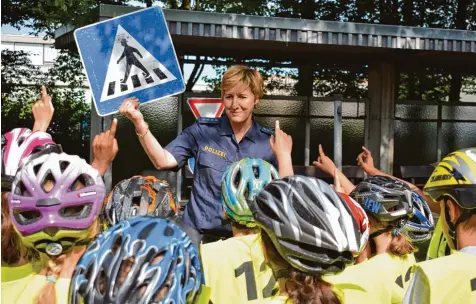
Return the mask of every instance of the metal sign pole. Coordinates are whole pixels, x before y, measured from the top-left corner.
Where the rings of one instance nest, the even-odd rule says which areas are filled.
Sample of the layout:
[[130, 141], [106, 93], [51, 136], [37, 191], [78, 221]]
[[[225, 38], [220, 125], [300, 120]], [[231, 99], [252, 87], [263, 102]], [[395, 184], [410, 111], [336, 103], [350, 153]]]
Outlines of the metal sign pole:
[[341, 94], [335, 94], [334, 97], [334, 162], [336, 166], [339, 170], [342, 170], [342, 99], [343, 99]]

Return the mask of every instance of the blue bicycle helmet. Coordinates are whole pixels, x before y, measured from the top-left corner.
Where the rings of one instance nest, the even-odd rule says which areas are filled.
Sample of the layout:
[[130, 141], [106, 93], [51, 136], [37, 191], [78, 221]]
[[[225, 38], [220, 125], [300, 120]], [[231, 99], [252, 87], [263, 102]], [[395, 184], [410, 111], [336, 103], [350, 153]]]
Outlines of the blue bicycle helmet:
[[410, 242], [414, 243], [418, 243], [425, 242], [431, 239], [434, 228], [434, 221], [431, 210], [428, 205], [426, 201], [416, 192], [412, 192], [412, 199], [413, 215], [406, 223], [401, 229], [397, 229], [396, 233], [400, 233], [406, 237]]
[[139, 303], [143, 304], [156, 303], [192, 303], [199, 292], [203, 281], [202, 269], [198, 252], [185, 232], [170, 220], [148, 217], [137, 217], [120, 222], [103, 233], [91, 244], [78, 262], [71, 281], [69, 295], [70, 303]]
[[261, 190], [274, 179], [279, 179], [279, 175], [276, 169], [269, 163], [261, 159], [245, 158], [232, 164], [225, 173], [222, 182], [222, 203], [224, 211], [228, 218], [237, 223], [252, 228], [256, 226], [252, 213], [248, 205], [248, 201], [252, 201]]

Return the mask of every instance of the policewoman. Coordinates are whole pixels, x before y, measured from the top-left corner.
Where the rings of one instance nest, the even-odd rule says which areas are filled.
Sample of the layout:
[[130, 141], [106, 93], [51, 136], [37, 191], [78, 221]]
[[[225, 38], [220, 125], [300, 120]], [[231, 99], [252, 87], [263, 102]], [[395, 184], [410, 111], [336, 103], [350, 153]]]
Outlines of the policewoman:
[[259, 72], [244, 66], [232, 66], [224, 74], [221, 87], [221, 95], [224, 101], [226, 115], [216, 119], [202, 118], [186, 129], [176, 138], [165, 147], [161, 146], [159, 142], [150, 131], [139, 109], [139, 101], [135, 98], [127, 98], [121, 105], [120, 112], [129, 118], [134, 124], [140, 142], [155, 167], [160, 170], [176, 168], [184, 166], [189, 158], [195, 157], [195, 165], [193, 185], [190, 201], [185, 208], [183, 223], [197, 230], [203, 235], [218, 237], [226, 237], [231, 236], [231, 227], [223, 223], [223, 211], [221, 203], [221, 180], [228, 165], [245, 157], [264, 159], [278, 168], [277, 159], [270, 146], [270, 137], [274, 132], [255, 122], [253, 115], [253, 111], [263, 94], [263, 79]]

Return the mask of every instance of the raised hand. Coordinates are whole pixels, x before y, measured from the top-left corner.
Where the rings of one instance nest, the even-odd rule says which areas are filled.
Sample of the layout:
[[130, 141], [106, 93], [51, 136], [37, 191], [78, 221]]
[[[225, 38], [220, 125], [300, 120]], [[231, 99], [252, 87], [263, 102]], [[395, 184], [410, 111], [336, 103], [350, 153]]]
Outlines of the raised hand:
[[98, 135], [96, 135], [93, 141], [93, 161], [91, 165], [99, 171], [102, 176], [105, 173], [117, 154], [119, 150], [117, 141], [115, 137], [118, 121], [117, 123], [117, 119], [114, 119], [110, 129]]
[[280, 129], [279, 122], [279, 120], [276, 120], [275, 125], [275, 134], [271, 136], [270, 141], [271, 148], [277, 157], [278, 158], [281, 156], [290, 156], [292, 151], [292, 146], [293, 144], [292, 137]]
[[358, 155], [357, 160], [358, 165], [362, 167], [365, 172], [370, 175], [375, 175], [378, 170], [376, 169], [374, 165], [374, 161], [370, 149], [369, 151], [366, 147], [362, 146], [363, 152], [362, 152]]
[[32, 108], [32, 112], [34, 117], [34, 122], [33, 131], [39, 131], [46, 132], [51, 121], [54, 113], [54, 109], [51, 97], [47, 93], [46, 87], [43, 84], [41, 92], [41, 96], [35, 103]]
[[319, 145], [319, 155], [316, 161], [312, 163], [322, 171], [334, 177], [336, 167], [333, 161], [327, 156], [325, 154], [322, 148], [322, 145]]
[[142, 113], [140, 112], [139, 105], [139, 100], [135, 97], [131, 97], [124, 100], [119, 109], [119, 112], [124, 115], [136, 125], [136, 124], [144, 120]]

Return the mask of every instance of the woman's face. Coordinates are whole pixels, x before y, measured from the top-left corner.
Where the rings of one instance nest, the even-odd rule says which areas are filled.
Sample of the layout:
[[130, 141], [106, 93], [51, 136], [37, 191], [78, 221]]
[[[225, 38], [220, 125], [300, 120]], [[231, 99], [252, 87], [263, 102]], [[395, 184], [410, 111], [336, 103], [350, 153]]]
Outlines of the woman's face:
[[255, 104], [257, 104], [259, 100], [256, 99], [250, 88], [241, 82], [240, 82], [231, 89], [225, 92], [223, 96], [226, 113], [231, 123], [243, 123], [249, 119], [253, 111]]

